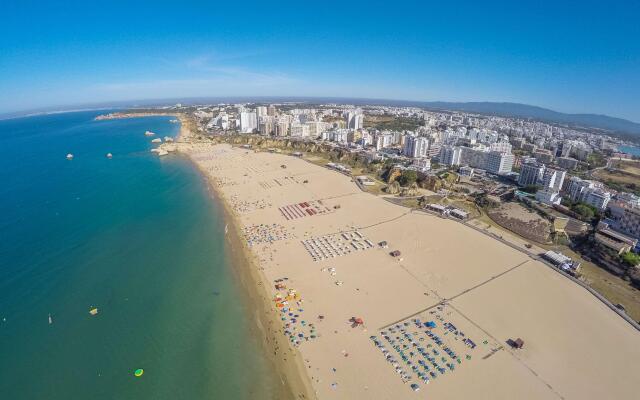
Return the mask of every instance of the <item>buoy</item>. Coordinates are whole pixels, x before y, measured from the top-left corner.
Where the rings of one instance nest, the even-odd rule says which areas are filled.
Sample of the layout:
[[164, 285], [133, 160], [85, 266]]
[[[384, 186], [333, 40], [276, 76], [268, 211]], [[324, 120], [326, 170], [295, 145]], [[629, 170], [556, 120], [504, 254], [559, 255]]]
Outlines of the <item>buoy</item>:
[[66, 157], [68, 160], [72, 160], [74, 156], [72, 155], [74, 154], [68, 153], [66, 156]]
[[145, 371], [141, 368], [135, 370], [134, 375], [137, 377], [141, 377]]

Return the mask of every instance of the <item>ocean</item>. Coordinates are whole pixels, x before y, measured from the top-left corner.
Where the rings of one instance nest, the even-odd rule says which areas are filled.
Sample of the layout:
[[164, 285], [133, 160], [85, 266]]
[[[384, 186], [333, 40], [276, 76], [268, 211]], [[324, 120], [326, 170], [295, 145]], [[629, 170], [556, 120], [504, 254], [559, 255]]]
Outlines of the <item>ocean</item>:
[[[0, 397], [6, 399], [227, 399], [270, 398], [278, 384], [252, 327], [249, 309], [225, 248], [223, 212], [221, 206], [212, 201], [202, 178], [190, 161], [176, 154], [160, 158], [150, 153], [150, 138], [143, 135], [146, 130], [155, 131], [158, 137], [177, 135], [179, 128], [167, 116], [94, 122], [97, 112], [78, 112], [0, 121], [0, 263]], [[144, 369], [142, 377], [134, 377], [135, 369]], [[74, 160], [66, 160], [66, 153], [74, 153]], [[91, 308], [98, 308], [98, 315], [90, 315]]]
[[626, 153], [631, 155], [640, 157], [640, 149], [639, 147], [629, 146], [619, 146], [618, 151]]

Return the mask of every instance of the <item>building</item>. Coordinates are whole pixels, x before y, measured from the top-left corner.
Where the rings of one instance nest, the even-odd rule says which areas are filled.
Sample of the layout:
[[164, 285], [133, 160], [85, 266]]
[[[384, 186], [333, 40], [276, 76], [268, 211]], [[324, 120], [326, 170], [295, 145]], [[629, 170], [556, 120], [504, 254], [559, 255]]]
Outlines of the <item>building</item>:
[[425, 137], [407, 136], [405, 139], [405, 145], [404, 143], [403, 153], [405, 156], [413, 158], [426, 157], [429, 143], [428, 139]]
[[494, 151], [504, 153], [511, 154], [512, 150], [512, 145], [508, 142], [495, 142], [497, 143], [492, 143], [489, 148], [490, 151]]
[[503, 174], [511, 171], [514, 161], [514, 155], [510, 153], [504, 153], [500, 151], [490, 151], [488, 154], [486, 165], [484, 169], [491, 173], [498, 174]]
[[535, 195], [535, 199], [540, 202], [547, 205], [558, 205], [562, 202], [558, 192], [553, 190], [551, 187], [546, 189], [537, 191]]
[[257, 107], [256, 108], [256, 113], [259, 120], [260, 117], [267, 116], [267, 107], [263, 106], [259, 106]]
[[240, 112], [240, 133], [250, 133], [254, 132], [257, 128], [257, 116], [255, 112]]
[[609, 222], [610, 228], [635, 238], [640, 239], [640, 198], [632, 194], [625, 193], [621, 193], [613, 200], [609, 202], [608, 207], [611, 217]]
[[277, 123], [275, 127], [275, 131], [277, 136], [282, 136], [280, 137], [288, 136], [289, 132], [290, 124], [288, 120], [284, 118], [280, 118]]
[[611, 199], [611, 193], [608, 192], [600, 188], [594, 188], [592, 189], [587, 189], [583, 194], [582, 202], [592, 206], [601, 211], [605, 209]]
[[604, 210], [611, 199], [611, 193], [603, 189], [601, 184], [599, 183], [587, 180], [583, 180], [575, 176], [570, 178], [566, 191], [568, 194], [571, 201], [585, 203], [591, 205], [599, 210]]
[[558, 166], [567, 170], [572, 170], [576, 168], [578, 164], [578, 160], [568, 157], [558, 157], [556, 160]]
[[533, 154], [533, 155], [539, 162], [547, 164], [553, 162], [554, 156], [549, 150], [543, 149], [537, 149]]
[[363, 124], [364, 116], [359, 110], [355, 112], [347, 112], [345, 115], [345, 119], [346, 127], [350, 129], [363, 129]]
[[415, 158], [413, 161], [412, 165], [416, 167], [417, 170], [421, 172], [425, 172], [431, 169], [431, 160], [428, 158]]
[[293, 137], [306, 137], [310, 136], [310, 133], [309, 126], [305, 124], [302, 124], [298, 122], [295, 122], [290, 125], [290, 136]]
[[258, 118], [258, 130], [261, 135], [269, 136], [274, 134], [275, 132], [275, 125], [272, 117], [264, 116]]
[[276, 116], [277, 113], [276, 108], [274, 105], [269, 105], [267, 109], [267, 115], [270, 116]]
[[521, 186], [537, 185], [542, 179], [545, 168], [545, 166], [536, 162], [526, 162], [521, 167], [520, 175], [518, 179], [518, 184]]
[[440, 151], [439, 160], [441, 164], [451, 166], [460, 165], [461, 148], [456, 146], [443, 146]]
[[393, 139], [393, 135], [389, 134], [377, 134], [375, 140], [375, 146], [377, 151], [378, 151], [384, 148], [391, 146]]
[[566, 175], [566, 171], [550, 168], [546, 168], [542, 175], [541, 185], [544, 191], [548, 189], [554, 192], [559, 192], [562, 188], [563, 183]]

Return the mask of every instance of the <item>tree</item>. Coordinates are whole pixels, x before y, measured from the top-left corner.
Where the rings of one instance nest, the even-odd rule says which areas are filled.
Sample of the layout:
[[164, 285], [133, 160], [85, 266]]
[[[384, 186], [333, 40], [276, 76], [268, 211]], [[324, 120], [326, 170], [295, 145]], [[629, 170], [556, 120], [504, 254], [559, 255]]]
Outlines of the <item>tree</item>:
[[575, 212], [583, 218], [587, 220], [592, 220], [595, 216], [596, 213], [594, 212], [593, 207], [591, 207], [587, 205], [582, 203], [577, 203], [579, 204], [574, 205], [572, 209]]
[[413, 170], [404, 170], [401, 175], [399, 179], [399, 183], [403, 186], [407, 186], [411, 184], [416, 182], [417, 178], [417, 172]]
[[621, 257], [623, 262], [628, 265], [628, 266], [633, 267], [639, 264], [640, 264], [640, 254], [638, 254], [631, 252], [626, 252], [628, 253], [624, 253]]

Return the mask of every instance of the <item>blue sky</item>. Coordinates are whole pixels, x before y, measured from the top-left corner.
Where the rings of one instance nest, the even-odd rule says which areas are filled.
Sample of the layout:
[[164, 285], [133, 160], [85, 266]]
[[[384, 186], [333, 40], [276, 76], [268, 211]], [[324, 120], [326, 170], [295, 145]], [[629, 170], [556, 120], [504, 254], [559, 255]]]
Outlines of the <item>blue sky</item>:
[[248, 1], [238, 2], [156, 1], [152, 2], [36, 1], [9, 0], [3, 7], [4, 18], [0, 24], [0, 113], [33, 108], [108, 101], [201, 96], [330, 96], [457, 101], [510, 101], [537, 105], [561, 111], [601, 113], [640, 121], [640, 1], [524, 1], [316, 2]]

